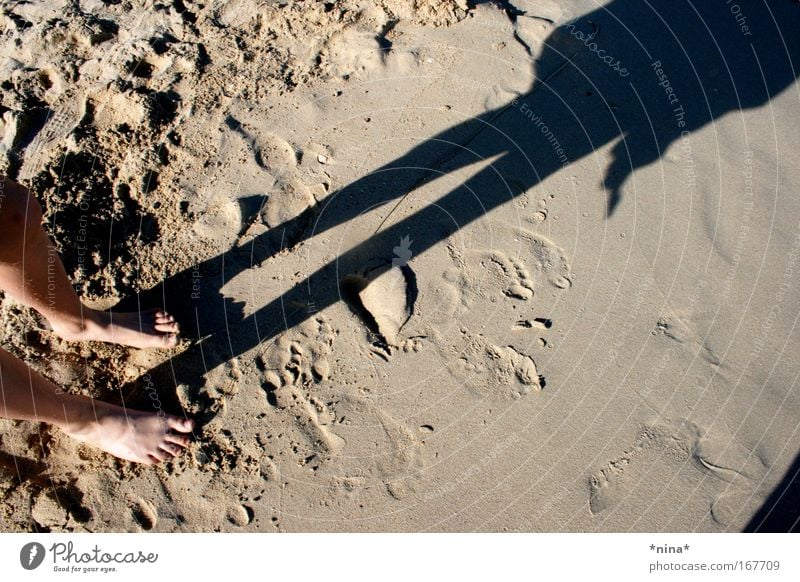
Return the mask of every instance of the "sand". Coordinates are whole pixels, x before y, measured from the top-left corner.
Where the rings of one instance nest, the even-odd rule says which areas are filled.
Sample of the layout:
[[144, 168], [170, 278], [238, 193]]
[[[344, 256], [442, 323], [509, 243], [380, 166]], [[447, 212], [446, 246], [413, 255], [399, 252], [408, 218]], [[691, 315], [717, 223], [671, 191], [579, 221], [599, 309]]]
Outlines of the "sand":
[[0, 419], [0, 509], [4, 531], [739, 531], [746, 527], [787, 473], [800, 447], [797, 349], [800, 158], [796, 35], [800, 6], [787, 0], [774, 3], [775, 21], [760, 7], [709, 2], [701, 16], [682, 3], [637, 3], [535, 0], [468, 3], [462, 0], [121, 2], [55, 1], [2, 7], [0, 169], [34, 190], [77, 290], [92, 308], [162, 305], [179, 314], [186, 336], [175, 351], [135, 350], [98, 344], [73, 345], [55, 338], [37, 315], [5, 296], [0, 307], [3, 346], [65, 389], [145, 409], [184, 412], [199, 421], [194, 442], [183, 456], [153, 469], [124, 462], [74, 442], [52, 427]]

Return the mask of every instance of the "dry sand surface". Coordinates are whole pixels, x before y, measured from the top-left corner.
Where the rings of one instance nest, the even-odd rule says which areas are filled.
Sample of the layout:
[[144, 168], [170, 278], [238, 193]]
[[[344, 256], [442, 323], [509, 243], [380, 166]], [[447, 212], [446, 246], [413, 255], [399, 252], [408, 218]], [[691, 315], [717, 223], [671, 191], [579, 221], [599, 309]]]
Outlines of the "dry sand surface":
[[31, 188], [45, 207], [47, 223], [78, 291], [91, 307], [164, 305], [179, 314], [186, 336], [175, 351], [144, 350], [60, 341], [34, 313], [4, 296], [1, 307], [2, 345], [66, 390], [145, 409], [188, 414], [198, 421], [194, 442], [183, 456], [156, 467], [135, 466], [79, 444], [49, 426], [0, 419], [0, 511], [5, 531], [739, 531], [747, 526], [788, 472], [800, 447], [799, 343], [800, 123], [797, 77], [800, 7], [796, 2], [732, 3], [519, 0], [468, 3], [462, 0], [202, 1], [4, 1], [0, 21], [0, 170]]

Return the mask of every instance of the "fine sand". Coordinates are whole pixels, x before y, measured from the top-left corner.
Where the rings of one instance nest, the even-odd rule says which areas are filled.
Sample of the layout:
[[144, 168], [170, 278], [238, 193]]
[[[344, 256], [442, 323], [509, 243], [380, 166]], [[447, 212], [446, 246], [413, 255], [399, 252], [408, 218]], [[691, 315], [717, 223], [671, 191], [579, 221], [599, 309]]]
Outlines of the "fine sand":
[[0, 170], [33, 189], [45, 208], [47, 224], [77, 289], [91, 307], [164, 306], [178, 314], [186, 334], [178, 349], [162, 351], [63, 342], [36, 315], [6, 296], [0, 305], [3, 346], [66, 390], [141, 408], [190, 415], [199, 422], [193, 442], [183, 456], [154, 468], [130, 464], [79, 444], [49, 426], [0, 419], [0, 512], [4, 531], [742, 531], [768, 503], [800, 450], [798, 373], [800, 125], [796, 76], [800, 4], [776, 0], [771, 13], [749, 3], [705, 2], [702, 15], [682, 2], [615, 2], [524, 0], [491, 3], [459, 0], [300, 1], [252, 0], [4, 3], [0, 20]]

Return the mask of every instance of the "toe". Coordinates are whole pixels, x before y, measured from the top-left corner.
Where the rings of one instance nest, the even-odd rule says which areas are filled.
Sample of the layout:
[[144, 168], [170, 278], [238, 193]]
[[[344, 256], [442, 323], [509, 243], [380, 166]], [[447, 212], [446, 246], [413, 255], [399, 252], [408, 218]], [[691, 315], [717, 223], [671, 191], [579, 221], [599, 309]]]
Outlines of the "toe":
[[171, 457], [171, 455], [167, 451], [162, 449], [163, 448], [159, 448], [148, 454], [158, 462], [163, 461]]
[[184, 433], [188, 433], [192, 431], [194, 427], [194, 421], [190, 419], [183, 419], [176, 417], [168, 417], [167, 422], [169, 427], [174, 430]]
[[166, 453], [169, 457], [173, 457], [177, 455], [181, 452], [181, 448], [178, 445], [167, 442], [160, 445], [160, 450]]
[[187, 447], [190, 443], [190, 437], [181, 435], [169, 434], [166, 438], [167, 441], [176, 445], [183, 448]]
[[164, 323], [156, 323], [153, 328], [161, 332], [168, 333], [172, 333], [177, 334], [180, 330], [179, 324], [175, 322], [168, 322]]

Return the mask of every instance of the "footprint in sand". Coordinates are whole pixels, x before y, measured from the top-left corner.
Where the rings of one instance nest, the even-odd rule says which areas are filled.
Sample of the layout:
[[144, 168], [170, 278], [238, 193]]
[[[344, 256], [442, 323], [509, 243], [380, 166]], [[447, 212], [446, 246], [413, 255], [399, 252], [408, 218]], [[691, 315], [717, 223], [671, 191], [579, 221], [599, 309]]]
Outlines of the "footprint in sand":
[[496, 345], [487, 340], [482, 334], [471, 334], [462, 328], [461, 333], [461, 341], [446, 350], [446, 367], [451, 373], [468, 387], [478, 390], [483, 396], [518, 399], [532, 392], [540, 392], [544, 387], [544, 379], [538, 373], [537, 367], [533, 358], [519, 349], [511, 345]]
[[[238, 137], [228, 141], [229, 150], [227, 157], [230, 161], [225, 167], [221, 176], [215, 183], [226, 181], [239, 188], [243, 182], [257, 187], [266, 200], [259, 211], [260, 221], [269, 227], [274, 227], [293, 219], [325, 197], [329, 191], [331, 179], [314, 156], [314, 160], [305, 159], [315, 151], [328, 151], [317, 144], [308, 144], [308, 153], [279, 136], [259, 129], [230, 116], [226, 120], [226, 125], [231, 134]], [[244, 174], [248, 174], [243, 169], [241, 160], [249, 158], [253, 162], [251, 172], [258, 179], [242, 182]], [[323, 155], [320, 159], [328, 157]]]
[[518, 259], [513, 259], [498, 251], [471, 251], [461, 256], [457, 266], [445, 271], [443, 275], [444, 280], [450, 284], [460, 298], [461, 306], [468, 309], [475, 300], [495, 302], [500, 298], [507, 297], [515, 300], [528, 301], [534, 297], [534, 282], [524, 263]]
[[228, 507], [226, 514], [226, 518], [229, 523], [238, 527], [244, 527], [250, 524], [254, 517], [254, 512], [252, 508], [248, 506], [236, 504]]
[[335, 418], [327, 403], [316, 394], [319, 385], [328, 381], [331, 375], [330, 358], [336, 333], [322, 316], [308, 320], [296, 328], [285, 333], [261, 355], [258, 364], [262, 374], [262, 384], [268, 404], [279, 412], [281, 419], [291, 419], [291, 423], [284, 424], [283, 429], [274, 436], [274, 444], [280, 455], [290, 452], [298, 464], [315, 471], [323, 461], [336, 454], [344, 444], [329, 428]]
[[614, 507], [628, 497], [635, 486], [655, 480], [660, 481], [665, 466], [673, 474], [692, 457], [700, 437], [700, 430], [693, 424], [688, 422], [676, 423], [672, 425], [662, 425], [646, 426], [639, 431], [632, 447], [615, 459], [609, 462], [589, 479], [590, 488], [589, 503], [591, 512], [595, 514]]
[[364, 74], [383, 67], [385, 54], [373, 30], [367, 29], [362, 30], [354, 29], [347, 29], [333, 35], [319, 54], [320, 68], [331, 76], [340, 77], [359, 77]]
[[740, 444], [729, 434], [723, 434], [713, 438], [703, 438], [699, 444], [696, 456], [702, 471], [717, 478], [725, 483], [722, 493], [711, 503], [710, 512], [712, 519], [721, 526], [740, 532], [750, 517], [756, 513], [766, 500], [766, 492], [758, 490], [768, 470], [760, 457]]
[[[471, 303], [470, 296], [495, 302], [500, 295], [516, 300], [527, 301], [533, 298], [538, 281], [537, 272], [543, 276], [540, 278], [561, 289], [571, 288], [573, 277], [570, 266], [563, 251], [551, 241], [543, 236], [524, 229], [517, 229], [515, 234], [525, 242], [519, 257], [513, 258], [499, 251], [473, 251], [461, 254], [455, 266], [444, 273], [444, 278], [462, 294], [462, 303], [466, 306]], [[533, 275], [526, 264], [530, 262], [533, 266]]]
[[[221, 240], [218, 232], [239, 232], [242, 228], [244, 221], [241, 208], [238, 202], [226, 193], [213, 193], [202, 197], [206, 204], [200, 202], [188, 208], [191, 213], [198, 217], [192, 226], [194, 234], [207, 240]], [[214, 187], [219, 188], [219, 182]]]
[[462, 296], [457, 287], [442, 278], [428, 282], [421, 296], [422, 300], [419, 307], [420, 319], [432, 325], [438, 326], [442, 324], [448, 324], [452, 322], [454, 317], [462, 308]]
[[226, 27], [240, 27], [256, 17], [259, 13], [259, 8], [260, 2], [253, 0], [215, 0], [212, 5], [213, 14], [217, 22]]
[[532, 298], [534, 294], [533, 287], [533, 282], [527, 269], [521, 260], [512, 259], [499, 252], [493, 252], [488, 257], [488, 261], [480, 263], [495, 275], [493, 276], [503, 285], [503, 294], [509, 297], [526, 301]]
[[282, 224], [298, 216], [304, 211], [315, 204], [316, 200], [310, 189], [297, 179], [289, 177], [277, 180], [275, 185], [271, 190], [267, 199], [260, 213], [261, 219], [268, 227], [273, 228]]
[[427, 305], [432, 297], [440, 303], [444, 300], [447, 306], [447, 317], [470, 310], [476, 301], [482, 304], [487, 301], [494, 303], [505, 297], [517, 301], [528, 301], [534, 298], [536, 290], [546, 283], [561, 289], [569, 289], [572, 285], [574, 276], [564, 251], [552, 241], [540, 234], [521, 228], [514, 228], [507, 233], [520, 244], [518, 255], [511, 257], [498, 250], [467, 250], [455, 239], [448, 242], [447, 251], [454, 266], [444, 271], [441, 283], [427, 285], [425, 295], [421, 299], [421, 312], [431, 312]]
[[414, 494], [418, 478], [427, 463], [425, 440], [428, 435], [420, 435], [365, 398], [353, 396], [343, 396], [336, 402], [337, 429], [346, 443], [336, 463], [325, 475], [329, 477], [330, 493], [325, 505], [339, 506], [357, 502], [359, 492], [384, 487], [387, 496], [399, 500]]
[[768, 498], [764, 495], [756, 493], [749, 489], [738, 489], [731, 491], [726, 491], [713, 501], [710, 508], [710, 515], [714, 522], [732, 531], [741, 532], [752, 516], [756, 515], [759, 509], [763, 507]]
[[266, 171], [276, 178], [279, 178], [297, 167], [298, 161], [298, 154], [295, 148], [287, 141], [276, 135], [250, 130], [241, 129], [242, 132], [246, 131], [252, 142], [256, 162]]
[[[270, 424], [270, 432], [266, 438], [270, 448], [274, 453], [274, 459], [261, 467], [262, 471], [276, 471], [280, 474], [289, 473], [299, 468], [315, 473], [330, 459], [339, 455], [345, 443], [331, 428], [335, 420], [335, 415], [331, 410], [328, 403], [303, 391], [300, 387], [289, 385], [280, 388], [276, 408], [276, 421]], [[285, 457], [291, 461], [276, 465], [279, 459]]]
[[324, 317], [320, 316], [306, 321], [297, 327], [283, 334], [260, 356], [259, 365], [263, 373], [268, 392], [268, 399], [272, 405], [278, 405], [282, 389], [291, 386], [306, 386], [327, 381], [330, 377], [331, 369], [329, 358], [331, 354], [336, 333]]
[[552, 285], [562, 289], [567, 289], [572, 286], [573, 276], [570, 265], [563, 250], [552, 241], [540, 234], [520, 228], [515, 230], [516, 235], [527, 243], [525, 251], [529, 252], [534, 264], [536, 271], [542, 273]]
[[134, 520], [141, 528], [148, 531], [153, 529], [157, 525], [158, 521], [157, 512], [155, 508], [149, 501], [142, 499], [137, 499], [129, 506]]
[[49, 486], [31, 497], [31, 516], [41, 529], [48, 530], [76, 531], [81, 529], [94, 518], [92, 511], [84, 505], [85, 493], [77, 486], [74, 480], [68, 483], [55, 484], [51, 482]]
[[[203, 384], [199, 389], [188, 384], [182, 384], [178, 385], [176, 392], [181, 407], [203, 424], [213, 421], [220, 413], [224, 411], [228, 400], [238, 392], [239, 380], [242, 374], [237, 360], [233, 359], [203, 374]], [[209, 350], [209, 357], [222, 359], [217, 347], [210, 345], [205, 349]]]
[[589, 506], [594, 514], [610, 509], [627, 500], [634, 501], [643, 497], [633, 492], [634, 488], [644, 488], [651, 493], [644, 498], [654, 498], [663, 493], [665, 472], [671, 478], [686, 467], [691, 467], [698, 480], [707, 475], [721, 481], [722, 493], [709, 507], [711, 519], [726, 527], [737, 517], [741, 521], [749, 514], [743, 504], [746, 500], [754, 511], [758, 500], [753, 500], [752, 485], [762, 478], [765, 469], [758, 459], [729, 436], [711, 437], [691, 422], [678, 419], [665, 424], [646, 426], [639, 431], [632, 447], [592, 476], [589, 481]]
[[51, 530], [64, 530], [67, 526], [69, 519], [69, 515], [67, 511], [50, 491], [44, 490], [32, 499], [31, 516], [40, 529]]

